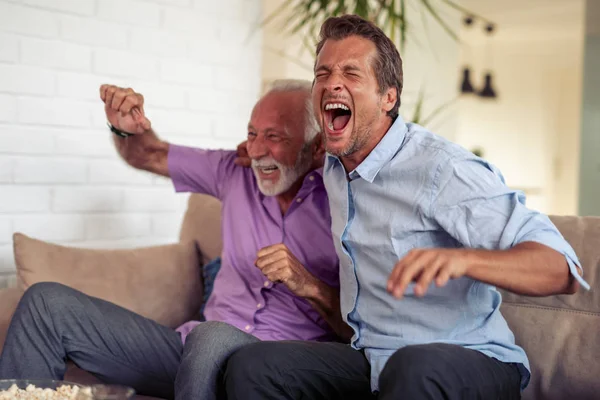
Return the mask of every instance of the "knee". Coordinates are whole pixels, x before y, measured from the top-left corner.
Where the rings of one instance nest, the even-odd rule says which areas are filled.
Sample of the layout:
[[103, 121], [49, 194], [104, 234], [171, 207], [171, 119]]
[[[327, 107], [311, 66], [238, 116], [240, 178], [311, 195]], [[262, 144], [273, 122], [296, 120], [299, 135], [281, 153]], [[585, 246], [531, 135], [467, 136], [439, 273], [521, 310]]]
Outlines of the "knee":
[[47, 307], [51, 304], [55, 304], [65, 298], [74, 290], [62, 284], [54, 282], [40, 282], [32, 285], [26, 290], [21, 299], [19, 304], [19, 308], [25, 307], [27, 309], [43, 307]]
[[380, 377], [380, 384], [385, 384], [385, 382], [394, 382], [401, 384], [404, 382], [415, 382], [425, 379], [429, 379], [435, 374], [434, 370], [439, 361], [439, 353], [440, 349], [438, 344], [430, 344], [426, 345], [419, 345], [407, 346], [396, 351], [388, 361], [383, 370]]
[[196, 348], [201, 348], [203, 352], [209, 349], [229, 347], [245, 334], [235, 327], [226, 323], [218, 321], [208, 321], [206, 322], [202, 322], [191, 331], [186, 338], [185, 347]]
[[[236, 351], [244, 346], [257, 340], [253, 337], [226, 323], [217, 321], [208, 321], [200, 324], [192, 330], [186, 338], [182, 358], [182, 364], [189, 365], [205, 364], [209, 365], [216, 364], [221, 365]], [[197, 355], [202, 353], [202, 358]]]

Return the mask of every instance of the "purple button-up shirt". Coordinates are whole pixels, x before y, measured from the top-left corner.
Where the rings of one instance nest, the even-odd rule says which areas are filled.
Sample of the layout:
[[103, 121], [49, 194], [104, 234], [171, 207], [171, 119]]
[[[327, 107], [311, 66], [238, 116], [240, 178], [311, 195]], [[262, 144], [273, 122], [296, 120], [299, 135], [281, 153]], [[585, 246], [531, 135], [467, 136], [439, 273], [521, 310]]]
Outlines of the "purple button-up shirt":
[[[295, 296], [282, 284], [270, 282], [254, 264], [259, 250], [267, 246], [284, 243], [300, 262], [315, 276], [330, 286], [339, 287], [338, 260], [330, 231], [331, 221], [328, 201], [322, 178], [322, 169], [316, 170], [308, 174], [288, 211], [283, 216], [275, 196], [265, 196], [259, 191], [253, 170], [234, 165], [235, 151], [212, 151], [171, 145], [168, 157], [169, 172], [177, 192], [192, 192], [212, 195], [222, 201], [222, 223], [223, 241], [222, 266], [215, 280], [213, 291], [206, 305], [204, 312], [206, 319], [226, 322], [263, 340], [308, 340], [327, 341], [336, 340], [336, 336], [323, 318], [305, 299]], [[186, 336], [199, 322], [191, 321], [178, 328], [184, 341]]]

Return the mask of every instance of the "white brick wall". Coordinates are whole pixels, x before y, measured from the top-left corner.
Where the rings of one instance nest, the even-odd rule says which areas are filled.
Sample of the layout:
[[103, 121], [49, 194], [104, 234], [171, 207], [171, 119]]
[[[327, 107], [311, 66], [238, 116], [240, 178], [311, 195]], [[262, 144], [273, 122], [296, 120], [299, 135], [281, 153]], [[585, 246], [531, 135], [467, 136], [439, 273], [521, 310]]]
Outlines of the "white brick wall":
[[7, 62], [16, 62], [18, 59], [18, 37], [15, 35], [0, 33], [0, 49], [3, 49], [0, 53], [0, 61]]
[[35, 95], [50, 96], [54, 94], [55, 86], [55, 73], [45, 69], [34, 67], [24, 66], [15, 62], [14, 64], [0, 64], [0, 91], [15, 94], [28, 94]]
[[79, 71], [88, 71], [91, 66], [91, 50], [86, 46], [75, 44], [66, 43], [62, 41], [52, 40], [46, 40], [30, 38], [21, 38], [21, 60], [22, 64]]
[[11, 218], [5, 217], [0, 217], [0, 245], [6, 244], [10, 242], [13, 228], [12, 227], [12, 223]]
[[16, 102], [14, 98], [6, 95], [0, 94], [0, 122], [12, 122], [15, 118], [17, 108], [16, 107]]
[[261, 0], [0, 0], [0, 288], [13, 276], [12, 233], [20, 232], [45, 240], [82, 247], [118, 248], [176, 242], [187, 196], [175, 194], [169, 181], [130, 168], [121, 161], [114, 150], [98, 93], [100, 84], [112, 83], [136, 89], [145, 95], [148, 115], [159, 136], [175, 143], [213, 148], [220, 147], [234, 148], [244, 137], [247, 118], [260, 90], [261, 34], [248, 35], [256, 27], [261, 5]]

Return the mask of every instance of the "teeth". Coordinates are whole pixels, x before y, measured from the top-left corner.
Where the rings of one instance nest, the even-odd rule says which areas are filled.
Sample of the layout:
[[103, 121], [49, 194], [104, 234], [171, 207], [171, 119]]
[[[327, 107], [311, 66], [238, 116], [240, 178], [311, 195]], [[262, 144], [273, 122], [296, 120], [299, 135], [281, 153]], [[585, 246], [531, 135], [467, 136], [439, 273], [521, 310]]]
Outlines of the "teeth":
[[331, 130], [334, 130], [334, 126], [332, 122], [329, 122], [328, 128]]
[[325, 105], [325, 110], [340, 109], [342, 109], [348, 111], [349, 111], [349, 108], [343, 104], [339, 103], [330, 103]]
[[267, 174], [271, 174], [277, 170], [278, 168], [275, 166], [271, 166], [269, 167], [261, 167], [260, 169], [262, 173]]

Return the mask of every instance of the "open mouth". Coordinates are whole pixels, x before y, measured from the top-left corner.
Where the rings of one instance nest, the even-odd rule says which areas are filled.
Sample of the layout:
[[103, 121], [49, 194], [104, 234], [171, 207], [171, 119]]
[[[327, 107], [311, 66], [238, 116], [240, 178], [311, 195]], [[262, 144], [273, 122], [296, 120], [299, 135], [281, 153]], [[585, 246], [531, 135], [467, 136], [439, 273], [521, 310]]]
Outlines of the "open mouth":
[[276, 165], [251, 165], [257, 178], [262, 181], [275, 181], [279, 179], [279, 173], [278, 175], [279, 167]]
[[333, 133], [341, 133], [345, 129], [348, 124], [352, 115], [351, 109], [346, 105], [342, 103], [329, 102], [325, 104], [324, 109], [324, 115], [326, 127]]
[[273, 165], [274, 166], [257, 167], [258, 170], [262, 173], [266, 175], [269, 175], [273, 173], [278, 170], [278, 167]]

